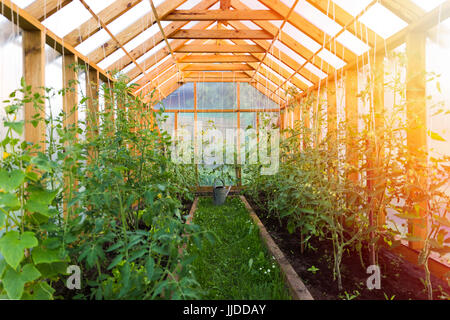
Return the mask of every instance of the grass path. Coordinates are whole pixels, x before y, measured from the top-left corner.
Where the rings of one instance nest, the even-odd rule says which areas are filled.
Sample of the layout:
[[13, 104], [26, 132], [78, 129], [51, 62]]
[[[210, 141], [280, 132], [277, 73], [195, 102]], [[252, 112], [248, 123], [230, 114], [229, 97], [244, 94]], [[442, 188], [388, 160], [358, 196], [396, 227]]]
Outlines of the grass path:
[[242, 201], [238, 198], [229, 198], [224, 206], [214, 206], [211, 198], [200, 198], [197, 210], [194, 215], [194, 223], [211, 232], [215, 235], [214, 243], [205, 242], [202, 248], [191, 247], [192, 253], [196, 254], [197, 258], [193, 264], [196, 277], [205, 292], [204, 299], [230, 299], [234, 300], [247, 299], [257, 300], [262, 299], [290, 299], [289, 293], [285, 286], [280, 270], [274, 258], [269, 255], [260, 238], [258, 228], [252, 221]]

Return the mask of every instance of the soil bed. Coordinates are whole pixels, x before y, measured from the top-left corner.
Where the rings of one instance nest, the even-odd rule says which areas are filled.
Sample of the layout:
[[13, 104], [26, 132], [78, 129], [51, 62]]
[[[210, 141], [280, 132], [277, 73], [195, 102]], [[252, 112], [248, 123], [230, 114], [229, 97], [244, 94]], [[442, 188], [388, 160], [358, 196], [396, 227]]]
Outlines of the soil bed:
[[[370, 275], [366, 273], [361, 264], [359, 254], [351, 248], [344, 255], [342, 263], [342, 280], [344, 291], [338, 292], [337, 282], [333, 280], [333, 249], [331, 241], [314, 238], [309, 241], [312, 248], [305, 248], [304, 254], [301, 254], [300, 237], [298, 233], [290, 234], [285, 225], [281, 225], [277, 219], [269, 218], [260, 210], [251, 199], [247, 199], [276, 243], [283, 252], [294, 269], [307, 287], [314, 299], [323, 300], [355, 299], [362, 300], [384, 300], [388, 299], [403, 300], [426, 300], [427, 296], [421, 279], [426, 279], [423, 269], [405, 260], [383, 248], [380, 249], [379, 258], [379, 264], [381, 271], [381, 290], [368, 290], [366, 283], [367, 279]], [[443, 295], [441, 288], [445, 291], [444, 295], [449, 298], [450, 290], [449, 286], [441, 280], [432, 276], [432, 280], [434, 292], [433, 299], [440, 299]], [[363, 252], [363, 260], [367, 264], [367, 252]]]

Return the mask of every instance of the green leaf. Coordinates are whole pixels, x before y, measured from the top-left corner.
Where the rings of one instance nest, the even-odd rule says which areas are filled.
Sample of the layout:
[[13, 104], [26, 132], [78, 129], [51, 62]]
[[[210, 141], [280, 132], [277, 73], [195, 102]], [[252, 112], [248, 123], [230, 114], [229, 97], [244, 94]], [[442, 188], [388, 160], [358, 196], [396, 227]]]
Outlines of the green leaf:
[[21, 186], [25, 179], [25, 174], [20, 170], [14, 170], [10, 172], [7, 171], [3, 169], [0, 169], [0, 189], [2, 189], [7, 193], [9, 193], [16, 190], [17, 188]]
[[18, 134], [21, 135], [23, 134], [24, 126], [24, 121], [13, 122], [9, 122], [5, 121], [4, 124], [5, 127], [9, 127], [10, 128]]
[[63, 257], [60, 249], [55, 249], [51, 250], [43, 247], [38, 247], [32, 250], [32, 258], [35, 264], [50, 263], [63, 261]]
[[51, 217], [51, 213], [49, 211], [49, 209], [48, 204], [46, 204], [36, 200], [37, 199], [29, 199], [25, 205], [25, 209], [28, 211], [32, 213], [39, 213], [47, 217]]
[[6, 215], [2, 212], [0, 210], [0, 229], [2, 229], [4, 225], [6, 219]]
[[15, 210], [19, 209], [21, 204], [20, 203], [16, 195], [15, 194], [7, 193], [0, 193], [0, 206], [9, 208], [11, 210]]
[[25, 293], [22, 297], [22, 299], [27, 300], [53, 300], [53, 295], [55, 291], [47, 282], [41, 282], [34, 284], [30, 289], [31, 293]]
[[41, 276], [40, 272], [31, 264], [26, 264], [22, 270], [18, 272], [13, 269], [8, 267], [2, 280], [4, 288], [8, 295], [9, 299], [20, 299], [23, 293], [25, 284], [29, 282], [33, 281], [37, 279]]
[[13, 269], [17, 269], [17, 268], [24, 257], [24, 250], [30, 248], [34, 247], [38, 245], [38, 241], [35, 236], [33, 232], [25, 232], [21, 234], [17, 231], [11, 231], [3, 235], [3, 236], [0, 240], [0, 251], [4, 257], [6, 261]]
[[153, 276], [155, 268], [155, 263], [152, 257], [149, 257], [145, 265], [147, 276], [147, 277], [151, 281]]

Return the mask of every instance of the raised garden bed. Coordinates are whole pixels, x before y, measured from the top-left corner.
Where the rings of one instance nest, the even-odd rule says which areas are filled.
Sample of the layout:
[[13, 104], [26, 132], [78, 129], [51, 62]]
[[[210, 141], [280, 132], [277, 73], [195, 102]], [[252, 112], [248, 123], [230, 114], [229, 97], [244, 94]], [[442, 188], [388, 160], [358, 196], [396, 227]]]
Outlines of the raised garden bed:
[[[370, 300], [426, 300], [427, 296], [423, 282], [425, 275], [423, 269], [409, 262], [384, 248], [380, 248], [379, 263], [381, 271], [381, 289], [368, 290], [366, 283], [367, 279], [370, 276], [362, 266], [358, 252], [351, 249], [344, 254], [342, 265], [343, 292], [339, 292], [336, 281], [333, 280], [333, 258], [331, 241], [314, 238], [309, 241], [309, 245], [302, 255], [301, 250], [301, 243], [299, 234], [290, 234], [284, 224], [280, 225], [279, 221], [268, 217], [254, 206], [256, 213], [277, 245], [281, 249], [296, 272], [303, 281], [314, 299], [325, 300], [351, 299]], [[432, 280], [434, 291], [434, 299], [450, 299], [450, 289], [447, 283], [433, 276]], [[363, 259], [368, 262], [367, 253], [363, 251]], [[252, 204], [251, 199], [247, 200]]]

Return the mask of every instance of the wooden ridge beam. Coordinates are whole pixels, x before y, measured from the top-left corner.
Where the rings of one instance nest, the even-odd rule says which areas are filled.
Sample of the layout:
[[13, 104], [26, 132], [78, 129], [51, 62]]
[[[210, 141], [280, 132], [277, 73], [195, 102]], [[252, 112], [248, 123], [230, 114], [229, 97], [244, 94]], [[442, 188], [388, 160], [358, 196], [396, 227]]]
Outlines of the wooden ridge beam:
[[272, 39], [272, 35], [264, 30], [196, 30], [190, 29], [188, 30], [180, 30], [170, 36], [171, 39], [219, 39], [223, 40], [226, 39]]
[[256, 62], [260, 61], [252, 55], [188, 55], [179, 61], [181, 63], [239, 63]]
[[264, 49], [257, 45], [199, 45], [185, 45], [175, 51], [181, 53], [265, 53]]
[[188, 71], [250, 71], [254, 70], [251, 66], [245, 63], [239, 64], [231, 64], [223, 63], [217, 64], [205, 63], [203, 64], [193, 64], [188, 66], [183, 70]]
[[164, 18], [163, 20], [170, 21], [233, 21], [256, 20], [270, 20], [274, 21], [283, 19], [283, 17], [277, 13], [271, 10], [176, 10]]
[[[112, 4], [101, 11], [96, 15], [107, 25], [113, 21], [127, 12], [143, 0], [115, 0]], [[73, 46], [76, 46], [97, 32], [100, 31], [101, 27], [96, 19], [92, 17], [77, 28], [73, 30], [64, 37], [64, 41], [68, 43]]]
[[248, 76], [246, 73], [237, 71], [238, 72], [207, 72], [194, 71], [190, 72], [185, 72], [185, 76], [191, 78], [197, 78], [198, 80], [210, 78], [225, 79], [227, 79], [248, 78]]

